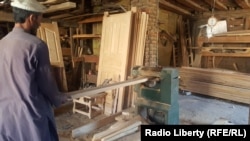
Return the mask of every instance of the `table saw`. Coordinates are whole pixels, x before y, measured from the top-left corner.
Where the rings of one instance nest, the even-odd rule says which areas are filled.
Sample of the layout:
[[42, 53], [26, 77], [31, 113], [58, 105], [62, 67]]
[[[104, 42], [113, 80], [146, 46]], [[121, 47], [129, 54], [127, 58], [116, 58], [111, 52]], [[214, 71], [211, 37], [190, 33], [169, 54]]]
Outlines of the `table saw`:
[[179, 88], [179, 73], [177, 69], [173, 68], [148, 67], [141, 66], [137, 66], [132, 68], [132, 78], [128, 80], [120, 82], [92, 88], [75, 91], [66, 93], [72, 97], [72, 99], [79, 98], [84, 96], [88, 96], [114, 89], [129, 86], [133, 86], [136, 96], [135, 103], [138, 114], [141, 114], [142, 109], [148, 113], [146, 113], [147, 117], [145, 118], [149, 118], [154, 121], [158, 124], [179, 124], [179, 106], [178, 102]]

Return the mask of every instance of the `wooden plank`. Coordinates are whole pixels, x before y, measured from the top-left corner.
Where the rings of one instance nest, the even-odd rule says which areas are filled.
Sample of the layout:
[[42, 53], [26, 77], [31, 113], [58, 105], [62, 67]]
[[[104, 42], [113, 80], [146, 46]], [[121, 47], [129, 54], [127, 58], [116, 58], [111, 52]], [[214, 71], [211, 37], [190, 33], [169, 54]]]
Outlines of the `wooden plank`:
[[250, 103], [250, 90], [249, 85], [250, 85], [249, 81], [250, 77], [248, 73], [242, 73], [234, 71], [225, 70], [211, 69], [198, 68], [188, 67], [183, 67], [179, 69], [180, 75], [180, 89], [189, 91], [194, 92], [199, 94], [203, 94], [230, 100], [243, 103]]
[[199, 68], [191, 67], [182, 67], [179, 69], [180, 77], [181, 77], [180, 80], [184, 80], [185, 79], [189, 80], [198, 81], [204, 82], [217, 84], [230, 86], [233, 87], [248, 89], [250, 89], [250, 77], [248, 73], [244, 73], [233, 71], [228, 70], [212, 69]]
[[97, 17], [93, 17], [82, 20], [77, 23], [79, 24], [83, 24], [97, 22], [102, 22], [103, 18], [103, 16], [99, 16]]
[[77, 34], [73, 35], [73, 37], [74, 39], [79, 38], [91, 39], [94, 38], [99, 38], [102, 36], [99, 34]]
[[202, 47], [204, 43], [250, 43], [250, 39], [249, 41], [250, 35], [242, 36], [234, 35], [236, 36], [224, 36], [212, 37], [208, 39], [207, 37], [199, 37], [197, 43], [198, 47]]
[[55, 5], [51, 5], [44, 13], [47, 13], [45, 14], [50, 13], [60, 11], [69, 9], [76, 8], [76, 3], [72, 2], [66, 2], [64, 3], [63, 3]]
[[239, 30], [235, 31], [229, 31], [224, 33], [214, 34], [214, 36], [237, 36], [250, 35], [250, 30]]
[[142, 12], [139, 16], [139, 29], [138, 34], [139, 34], [137, 38], [138, 38], [138, 39], [135, 52], [135, 57], [136, 59], [133, 64], [135, 65], [133, 66], [142, 66], [144, 63], [144, 58], [145, 46], [146, 36], [148, 20], [148, 14], [146, 12]]
[[83, 89], [85, 90], [79, 90], [65, 93], [68, 95], [72, 97], [72, 99], [78, 98], [91, 95], [107, 91], [108, 90], [110, 90], [123, 87], [129, 86], [141, 83], [148, 81], [148, 79], [151, 77], [140, 77], [138, 78], [115, 83], [114, 84], [110, 84], [102, 86], [98, 86], [93, 88]]
[[183, 66], [189, 66], [189, 59], [187, 50], [187, 46], [184, 35], [188, 34], [184, 32], [186, 31], [183, 30], [185, 30], [184, 23], [181, 15], [180, 17], [179, 15], [178, 19], [178, 23], [177, 21], [178, 25], [177, 24], [179, 31], [180, 42], [181, 50], [182, 63], [180, 64]]
[[208, 96], [220, 98], [233, 101], [242, 103], [246, 104], [250, 104], [250, 90], [248, 89], [237, 88], [223, 85], [216, 84], [203, 82], [197, 81], [185, 81], [180, 85], [180, 89], [196, 93], [197, 94], [207, 95]]
[[69, 13], [65, 13], [63, 14], [58, 15], [54, 16], [52, 16], [48, 19], [54, 20], [57, 19], [61, 19], [60, 20], [64, 18], [73, 16], [73, 15]]
[[78, 137], [89, 133], [95, 130], [96, 129], [100, 128], [115, 121], [115, 117], [121, 114], [121, 112], [114, 114], [110, 116], [99, 119], [91, 122], [87, 124], [72, 130], [72, 136], [73, 138], [77, 138]]
[[202, 56], [215, 56], [230, 57], [250, 57], [250, 52], [246, 53], [216, 53], [204, 51], [202, 51]]
[[231, 49], [232, 50], [243, 50], [250, 49], [250, 47], [248, 46], [240, 47], [242, 46], [236, 47], [238, 46], [217, 46], [219, 47], [215, 46], [210, 46], [208, 47], [198, 48], [201, 49], [204, 51], [208, 51], [212, 49], [225, 50]]
[[[132, 25], [131, 42], [131, 46], [129, 50], [130, 50], [129, 55], [129, 57], [127, 58], [131, 59], [127, 62], [129, 63], [127, 69], [128, 73], [134, 66], [136, 56], [135, 51], [136, 53], [137, 46], [136, 46], [138, 39], [138, 29], [139, 31], [138, 27], [139, 17], [140, 12], [137, 12], [137, 8], [136, 7], [132, 7], [131, 10], [133, 13]], [[132, 85], [131, 87], [127, 88], [129, 89], [128, 92], [128, 99], [126, 105], [128, 107], [134, 106], [134, 93]]]

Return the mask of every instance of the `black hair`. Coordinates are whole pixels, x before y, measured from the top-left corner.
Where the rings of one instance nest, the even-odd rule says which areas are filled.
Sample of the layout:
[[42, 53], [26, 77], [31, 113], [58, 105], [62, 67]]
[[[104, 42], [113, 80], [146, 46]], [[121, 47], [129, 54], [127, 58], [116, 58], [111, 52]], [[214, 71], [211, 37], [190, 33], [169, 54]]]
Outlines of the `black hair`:
[[32, 14], [37, 15], [35, 16], [39, 16], [41, 13], [30, 11], [29, 11], [22, 9], [14, 7], [12, 9], [14, 17], [14, 22], [17, 23], [24, 23], [27, 17], [28, 17]]

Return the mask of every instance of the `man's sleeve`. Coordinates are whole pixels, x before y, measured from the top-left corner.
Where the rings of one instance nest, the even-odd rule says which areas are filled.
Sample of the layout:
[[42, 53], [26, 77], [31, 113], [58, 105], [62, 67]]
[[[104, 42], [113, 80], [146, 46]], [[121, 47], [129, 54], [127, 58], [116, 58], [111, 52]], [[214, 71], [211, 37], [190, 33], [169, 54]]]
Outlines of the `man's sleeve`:
[[66, 98], [65, 95], [60, 92], [56, 83], [55, 79], [52, 74], [51, 71], [51, 66], [49, 58], [49, 53], [48, 48], [46, 44], [42, 42], [42, 43], [38, 45], [37, 52], [36, 51], [38, 61], [36, 73], [36, 76], [39, 89], [44, 96], [48, 99], [53, 106], [57, 107], [61, 105]]

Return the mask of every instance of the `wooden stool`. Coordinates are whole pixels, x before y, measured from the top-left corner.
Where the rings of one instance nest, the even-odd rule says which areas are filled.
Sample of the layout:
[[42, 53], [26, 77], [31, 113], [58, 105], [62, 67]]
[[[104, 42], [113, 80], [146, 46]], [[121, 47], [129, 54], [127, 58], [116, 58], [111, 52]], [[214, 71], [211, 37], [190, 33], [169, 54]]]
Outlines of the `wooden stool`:
[[[78, 113], [88, 116], [90, 119], [94, 117], [96, 113], [97, 114], [104, 113], [105, 105], [106, 93], [100, 93], [93, 95], [89, 96], [85, 96], [78, 99], [73, 99], [73, 113], [77, 112]], [[81, 108], [86, 108], [82, 110], [76, 108], [76, 103], [84, 105], [85, 106]], [[96, 112], [95, 114], [93, 113]]]

